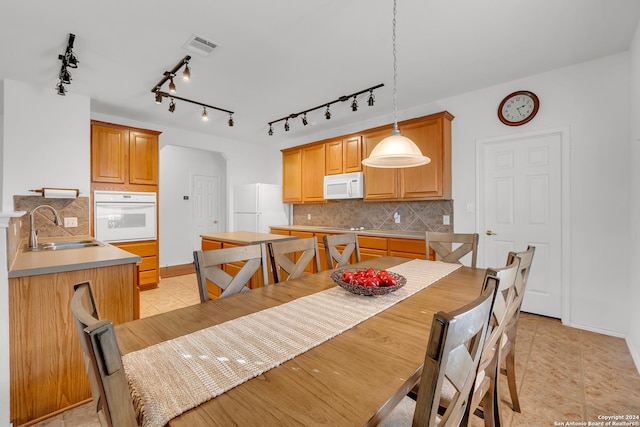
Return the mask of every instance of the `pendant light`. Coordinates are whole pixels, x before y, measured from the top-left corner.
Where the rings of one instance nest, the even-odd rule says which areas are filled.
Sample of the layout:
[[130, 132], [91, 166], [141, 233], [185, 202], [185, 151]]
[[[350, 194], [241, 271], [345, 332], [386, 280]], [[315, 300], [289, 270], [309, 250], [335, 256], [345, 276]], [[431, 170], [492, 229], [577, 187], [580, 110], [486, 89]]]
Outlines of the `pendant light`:
[[363, 160], [362, 164], [369, 167], [382, 168], [402, 168], [419, 166], [427, 164], [432, 160], [423, 155], [415, 143], [408, 138], [401, 135], [398, 128], [397, 117], [397, 63], [396, 40], [396, 28], [397, 0], [394, 0], [393, 7], [392, 34], [393, 56], [393, 67], [394, 71], [393, 80], [393, 130], [390, 136], [386, 137], [374, 147], [369, 157]]

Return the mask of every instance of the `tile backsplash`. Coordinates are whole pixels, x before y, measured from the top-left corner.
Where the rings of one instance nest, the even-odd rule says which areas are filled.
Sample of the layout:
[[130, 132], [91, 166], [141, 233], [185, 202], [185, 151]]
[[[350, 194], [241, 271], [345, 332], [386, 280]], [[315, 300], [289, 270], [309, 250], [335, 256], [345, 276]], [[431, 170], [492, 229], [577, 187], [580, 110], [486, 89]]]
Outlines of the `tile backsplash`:
[[45, 237], [87, 236], [90, 235], [90, 202], [88, 197], [79, 197], [75, 199], [57, 199], [45, 198], [41, 196], [14, 196], [14, 209], [20, 211], [26, 211], [27, 213], [19, 219], [20, 225], [20, 238], [28, 238], [30, 230], [30, 213], [32, 209], [40, 205], [48, 205], [55, 208], [64, 224], [64, 218], [68, 218], [73, 217], [77, 218], [78, 227], [71, 227], [55, 226], [53, 214], [49, 209], [39, 209], [35, 215], [35, 226], [38, 231], [38, 237]]
[[[293, 225], [300, 225], [342, 227], [364, 227], [369, 229], [412, 231], [430, 231], [453, 232], [453, 200], [405, 202], [365, 202], [361, 200], [340, 200], [321, 204], [309, 204], [293, 205]], [[449, 215], [450, 225], [444, 225], [442, 219], [444, 215]], [[394, 219], [399, 217], [400, 222], [396, 223]]]

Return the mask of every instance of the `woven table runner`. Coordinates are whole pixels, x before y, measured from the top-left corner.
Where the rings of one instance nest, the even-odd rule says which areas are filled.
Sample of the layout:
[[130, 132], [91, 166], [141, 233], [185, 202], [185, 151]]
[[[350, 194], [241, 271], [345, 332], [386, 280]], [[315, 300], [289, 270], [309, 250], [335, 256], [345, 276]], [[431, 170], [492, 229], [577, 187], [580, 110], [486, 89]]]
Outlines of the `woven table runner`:
[[351, 294], [339, 286], [235, 319], [125, 355], [123, 361], [137, 413], [144, 427], [162, 427], [173, 418], [228, 390], [285, 362], [334, 337], [416, 293], [456, 270], [461, 265], [421, 260], [413, 260], [387, 269], [407, 278], [406, 285], [394, 292], [382, 296], [370, 297]]

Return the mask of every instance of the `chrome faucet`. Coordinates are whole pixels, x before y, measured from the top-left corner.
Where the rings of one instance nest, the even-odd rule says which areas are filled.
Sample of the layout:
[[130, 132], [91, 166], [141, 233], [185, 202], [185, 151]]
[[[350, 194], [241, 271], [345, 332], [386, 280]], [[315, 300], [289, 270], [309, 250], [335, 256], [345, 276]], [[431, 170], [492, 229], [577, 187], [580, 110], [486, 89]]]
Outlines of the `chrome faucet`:
[[52, 206], [46, 205], [40, 205], [31, 210], [30, 215], [30, 240], [29, 247], [34, 248], [38, 246], [37, 231], [35, 228], [35, 213], [38, 209], [43, 208], [47, 208], [51, 210], [55, 216], [54, 221], [55, 225], [60, 226], [63, 224], [56, 210]]

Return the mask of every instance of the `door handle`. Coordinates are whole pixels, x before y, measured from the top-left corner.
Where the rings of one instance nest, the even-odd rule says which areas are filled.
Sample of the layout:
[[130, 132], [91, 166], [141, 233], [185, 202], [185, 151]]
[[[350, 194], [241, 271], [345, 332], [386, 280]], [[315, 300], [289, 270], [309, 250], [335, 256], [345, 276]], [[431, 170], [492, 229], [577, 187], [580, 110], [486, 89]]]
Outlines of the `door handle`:
[[490, 236], [491, 235], [497, 235], [497, 233], [495, 233], [491, 230], [487, 230], [486, 233], [486, 235]]

